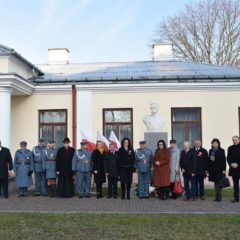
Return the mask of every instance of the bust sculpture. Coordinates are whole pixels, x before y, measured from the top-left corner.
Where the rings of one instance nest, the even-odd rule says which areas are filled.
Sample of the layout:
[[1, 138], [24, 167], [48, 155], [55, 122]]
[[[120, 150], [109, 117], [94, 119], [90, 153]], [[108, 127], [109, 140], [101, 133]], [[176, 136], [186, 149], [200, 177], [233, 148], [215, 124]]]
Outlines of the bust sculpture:
[[165, 125], [166, 121], [166, 119], [158, 114], [159, 110], [159, 107], [157, 103], [151, 103], [150, 106], [151, 113], [143, 118], [143, 121], [147, 129], [147, 131], [152, 132], [158, 132], [163, 130], [163, 126]]

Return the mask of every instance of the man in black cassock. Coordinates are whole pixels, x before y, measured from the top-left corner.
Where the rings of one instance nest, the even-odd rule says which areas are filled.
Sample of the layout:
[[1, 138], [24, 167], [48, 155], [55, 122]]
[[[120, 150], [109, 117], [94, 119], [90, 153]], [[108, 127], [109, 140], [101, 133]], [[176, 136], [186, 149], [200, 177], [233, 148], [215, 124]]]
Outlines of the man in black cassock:
[[74, 148], [70, 147], [70, 139], [66, 137], [63, 141], [63, 147], [59, 148], [57, 154], [56, 167], [56, 171], [58, 178], [57, 188], [57, 192], [56, 194], [58, 197], [67, 198], [74, 196], [74, 187], [72, 165], [72, 161], [75, 150]]

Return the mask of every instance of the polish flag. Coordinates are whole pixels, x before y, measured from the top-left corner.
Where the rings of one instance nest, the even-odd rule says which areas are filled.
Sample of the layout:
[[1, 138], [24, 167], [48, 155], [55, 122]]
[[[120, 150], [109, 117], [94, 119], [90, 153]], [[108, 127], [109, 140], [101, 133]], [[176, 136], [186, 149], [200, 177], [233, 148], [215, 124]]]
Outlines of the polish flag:
[[121, 146], [121, 145], [113, 130], [112, 130], [110, 134], [109, 141], [114, 144], [116, 150], [118, 150]]
[[98, 130], [97, 135], [97, 141], [101, 141], [102, 142], [104, 146], [104, 149], [107, 153], [109, 150], [109, 146], [110, 142], [108, 141], [106, 137], [104, 137]]
[[90, 139], [82, 130], [81, 132], [81, 136], [82, 142], [87, 142], [87, 149], [90, 150], [95, 150], [96, 148], [96, 144], [90, 140]]

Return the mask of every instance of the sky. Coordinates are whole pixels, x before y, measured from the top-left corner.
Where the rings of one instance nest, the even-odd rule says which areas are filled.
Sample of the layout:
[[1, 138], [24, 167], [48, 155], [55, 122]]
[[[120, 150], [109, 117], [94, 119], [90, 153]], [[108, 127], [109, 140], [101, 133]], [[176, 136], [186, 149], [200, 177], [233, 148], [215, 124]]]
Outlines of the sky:
[[158, 24], [161, 20], [177, 13], [184, 7], [186, 3], [191, 3], [191, 0], [0, 0], [0, 44], [13, 48], [24, 57], [34, 64], [47, 63], [48, 53], [48, 48], [67, 48], [70, 50], [69, 59], [71, 63], [82, 62], [95, 62], [134, 61], [151, 60], [151, 46]]

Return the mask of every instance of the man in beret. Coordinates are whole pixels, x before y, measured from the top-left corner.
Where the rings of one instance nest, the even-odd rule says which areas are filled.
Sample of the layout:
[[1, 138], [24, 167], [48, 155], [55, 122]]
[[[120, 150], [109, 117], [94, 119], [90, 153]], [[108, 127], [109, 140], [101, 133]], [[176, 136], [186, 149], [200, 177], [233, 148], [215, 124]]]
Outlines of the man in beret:
[[74, 148], [70, 147], [70, 140], [67, 136], [63, 141], [63, 147], [59, 148], [57, 154], [56, 168], [56, 172], [58, 180], [57, 185], [57, 193], [56, 193], [58, 197], [67, 198], [74, 196], [73, 172], [72, 169], [72, 160], [75, 152]]
[[12, 157], [10, 152], [8, 148], [3, 147], [0, 139], [0, 197], [1, 195], [1, 191], [2, 189], [4, 198], [8, 198], [8, 171], [13, 169]]
[[41, 138], [39, 141], [37, 146], [33, 147], [32, 151], [33, 155], [34, 170], [35, 184], [35, 191], [34, 196], [38, 196], [40, 195], [47, 196], [46, 185], [46, 177], [45, 172], [46, 170], [44, 166], [45, 166], [45, 152], [46, 148], [45, 144], [45, 140]]
[[88, 142], [81, 142], [80, 145], [81, 145], [81, 149], [76, 150], [72, 161], [72, 171], [76, 174], [77, 178], [77, 189], [79, 193], [79, 198], [87, 197], [88, 199], [90, 196], [91, 176], [92, 164], [91, 159], [92, 155], [92, 151], [88, 150], [87, 147]]
[[140, 148], [138, 148], [135, 152], [135, 160], [136, 158], [135, 166], [137, 170], [138, 176], [138, 195], [140, 199], [147, 198], [149, 198], [149, 185], [151, 176], [151, 172], [153, 164], [153, 156], [152, 151], [150, 148], [146, 147], [146, 141], [140, 141], [139, 144], [140, 144]]

